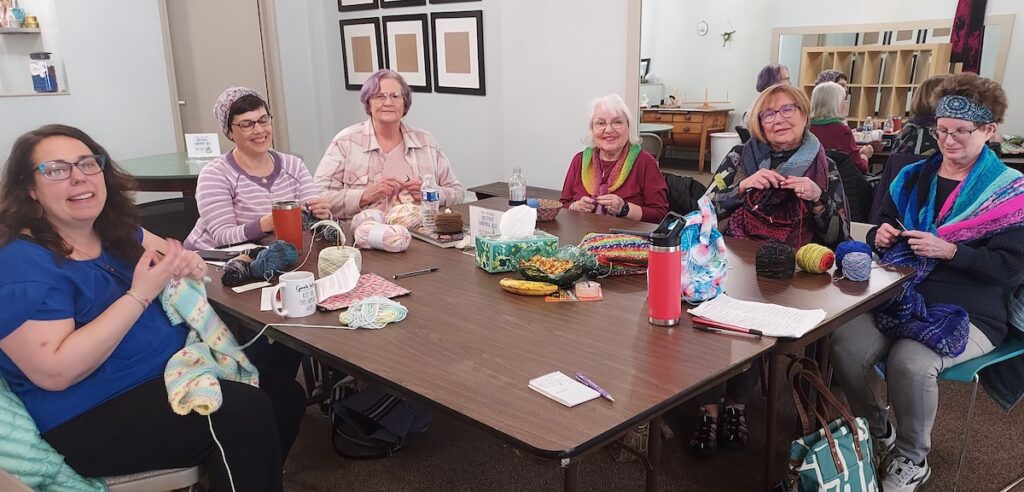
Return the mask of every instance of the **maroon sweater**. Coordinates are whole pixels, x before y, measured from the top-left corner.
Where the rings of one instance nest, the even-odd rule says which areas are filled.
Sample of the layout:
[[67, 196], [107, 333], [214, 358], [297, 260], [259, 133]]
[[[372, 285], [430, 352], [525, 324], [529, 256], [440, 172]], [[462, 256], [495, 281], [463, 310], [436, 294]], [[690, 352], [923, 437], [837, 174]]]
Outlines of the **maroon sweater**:
[[816, 136], [825, 150], [838, 150], [850, 155], [851, 159], [862, 173], [867, 173], [868, 167], [868, 162], [860, 153], [860, 147], [856, 143], [853, 136], [852, 130], [844, 123], [839, 122], [820, 125], [815, 125], [813, 121], [809, 129]]
[[[629, 174], [623, 184], [612, 193], [622, 198], [627, 202], [642, 207], [642, 222], [658, 223], [663, 219], [668, 210], [667, 186], [653, 156], [643, 150], [638, 156]], [[574, 157], [567, 172], [560, 199], [564, 207], [584, 196], [591, 196], [586, 190], [581, 179], [582, 159], [583, 152], [579, 152]], [[599, 170], [603, 171], [613, 166], [615, 162], [604, 161], [598, 158], [598, 153], [595, 149], [594, 157]], [[613, 180], [614, 176], [607, 179]]]

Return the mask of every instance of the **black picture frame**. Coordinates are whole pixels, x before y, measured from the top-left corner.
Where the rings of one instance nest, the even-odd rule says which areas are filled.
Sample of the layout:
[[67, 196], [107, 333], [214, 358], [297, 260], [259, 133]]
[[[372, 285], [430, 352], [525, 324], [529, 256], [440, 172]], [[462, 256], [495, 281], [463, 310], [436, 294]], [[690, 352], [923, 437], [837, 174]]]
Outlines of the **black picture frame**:
[[338, 0], [337, 3], [339, 12], [346, 12], [367, 10], [371, 10], [379, 8], [379, 4], [380, 0], [372, 0], [372, 2], [364, 4], [352, 5], [343, 5], [344, 0]]
[[[485, 62], [483, 18], [483, 12], [479, 10], [471, 11], [437, 12], [431, 14], [431, 47], [433, 54], [433, 69], [434, 91], [440, 93], [486, 96]], [[478, 68], [478, 87], [474, 88], [446, 86], [442, 85], [438, 60], [438, 37], [439, 33], [436, 22], [440, 19], [473, 19], [476, 23], [477, 37], [476, 41]]]
[[349, 56], [346, 46], [345, 30], [346, 26], [373, 24], [374, 31], [378, 64], [373, 71], [378, 70], [383, 67], [384, 61], [381, 43], [381, 31], [380, 18], [374, 17], [370, 18], [348, 19], [343, 19], [339, 21], [340, 40], [342, 48], [342, 64], [345, 80], [345, 86], [347, 90], [359, 91], [362, 87], [362, 82], [355, 83], [352, 80], [354, 74], [349, 73], [347, 61]]
[[415, 14], [386, 16], [382, 17], [384, 56], [383, 61], [385, 67], [394, 70], [390, 65], [390, 48], [388, 28], [388, 24], [395, 22], [417, 21], [421, 22], [422, 29], [423, 55], [424, 65], [422, 68], [425, 78], [425, 85], [420, 85], [409, 82], [409, 77], [405, 77], [410, 89], [415, 92], [423, 92], [428, 93], [432, 92], [432, 61], [430, 57], [430, 42], [431, 40], [429, 28], [428, 15], [425, 13], [421, 14]]
[[409, 7], [422, 6], [426, 5], [426, 0], [380, 0], [381, 6], [383, 8], [392, 8]]
[[432, 4], [437, 4], [458, 3], [474, 1], [481, 1], [479, 0], [430, 0], [431, 5]]
[[649, 75], [650, 69], [651, 58], [641, 58], [640, 63], [640, 71], [641, 79], [645, 79]]

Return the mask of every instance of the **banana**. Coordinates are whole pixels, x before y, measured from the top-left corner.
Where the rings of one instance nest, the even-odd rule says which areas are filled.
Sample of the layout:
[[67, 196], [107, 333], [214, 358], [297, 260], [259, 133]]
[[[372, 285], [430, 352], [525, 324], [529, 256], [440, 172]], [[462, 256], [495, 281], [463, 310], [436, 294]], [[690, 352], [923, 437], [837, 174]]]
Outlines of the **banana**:
[[520, 280], [509, 278], [502, 278], [499, 283], [502, 289], [515, 294], [533, 296], [545, 296], [553, 293], [559, 290], [557, 286], [549, 283], [532, 281]]

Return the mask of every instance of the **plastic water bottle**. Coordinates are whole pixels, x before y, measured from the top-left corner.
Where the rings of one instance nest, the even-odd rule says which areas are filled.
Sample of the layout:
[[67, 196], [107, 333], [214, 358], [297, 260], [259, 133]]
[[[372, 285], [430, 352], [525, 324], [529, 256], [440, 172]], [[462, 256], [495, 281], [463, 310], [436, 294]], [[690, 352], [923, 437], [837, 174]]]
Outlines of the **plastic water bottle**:
[[423, 227], [432, 230], [435, 228], [436, 218], [439, 206], [439, 189], [433, 175], [424, 175], [421, 187], [421, 207]]
[[867, 116], [864, 121], [863, 128], [866, 131], [873, 131], [874, 129], [874, 122], [872, 116]]
[[892, 117], [889, 117], [885, 122], [883, 125], [883, 132], [887, 134], [891, 134], [894, 130], [894, 126], [893, 119]]
[[523, 205], [527, 203], [526, 192], [526, 183], [520, 167], [514, 167], [512, 175], [509, 182], [509, 198], [508, 203], [510, 207], [513, 206]]

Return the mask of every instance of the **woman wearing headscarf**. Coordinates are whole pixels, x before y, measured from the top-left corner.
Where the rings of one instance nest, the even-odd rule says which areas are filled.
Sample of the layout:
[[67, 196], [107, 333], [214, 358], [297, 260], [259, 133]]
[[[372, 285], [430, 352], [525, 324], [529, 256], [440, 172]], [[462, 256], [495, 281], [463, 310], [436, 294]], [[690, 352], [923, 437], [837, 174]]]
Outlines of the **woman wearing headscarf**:
[[[916, 274], [899, 296], [873, 313], [856, 318], [836, 332], [831, 342], [832, 364], [854, 413], [867, 419], [876, 449], [876, 463], [883, 477], [882, 489], [888, 492], [911, 492], [922, 486], [930, 476], [931, 433], [938, 407], [938, 374], [943, 370], [992, 351], [1007, 335], [1007, 300], [1009, 292], [1024, 282], [1024, 175], [1004, 165], [986, 144], [1002, 120], [1007, 107], [1006, 93], [996, 82], [965, 72], [947, 77], [937, 91], [936, 125], [930, 130], [938, 143], [938, 154], [905, 167], [890, 185], [881, 214], [882, 223], [867, 233], [867, 241], [886, 264], [913, 268]], [[876, 369], [884, 360], [885, 388]], [[891, 405], [897, 426], [890, 420], [887, 404]]]

